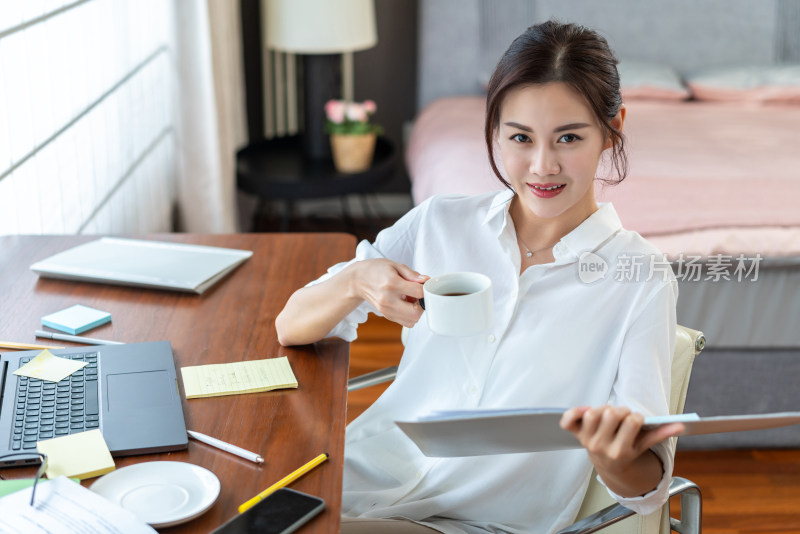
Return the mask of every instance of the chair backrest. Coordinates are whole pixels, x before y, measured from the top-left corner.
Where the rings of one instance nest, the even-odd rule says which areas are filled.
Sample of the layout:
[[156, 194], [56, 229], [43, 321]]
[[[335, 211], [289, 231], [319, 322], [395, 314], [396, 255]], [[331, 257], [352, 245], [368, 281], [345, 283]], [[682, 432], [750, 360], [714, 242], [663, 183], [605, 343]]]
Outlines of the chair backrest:
[[[683, 412], [692, 367], [695, 357], [703, 350], [705, 343], [705, 337], [701, 332], [678, 325], [676, 333], [676, 341], [671, 370], [670, 413], [675, 414]], [[669, 521], [668, 504], [663, 509], [646, 516], [636, 515], [608, 527], [602, 531], [609, 534], [651, 534], [669, 532]], [[578, 520], [614, 503], [604, 486], [596, 480], [596, 472], [593, 471], [590, 484], [578, 515]]]

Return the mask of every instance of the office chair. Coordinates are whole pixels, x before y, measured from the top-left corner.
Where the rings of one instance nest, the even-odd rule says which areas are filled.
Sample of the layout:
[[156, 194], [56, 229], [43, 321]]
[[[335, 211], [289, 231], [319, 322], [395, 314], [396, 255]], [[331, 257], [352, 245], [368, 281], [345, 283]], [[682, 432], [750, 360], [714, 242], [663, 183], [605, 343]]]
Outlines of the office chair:
[[[557, 534], [589, 534], [601, 530], [609, 534], [668, 534], [671, 530], [683, 534], [699, 534], [701, 530], [702, 497], [699, 488], [692, 482], [680, 477], [673, 477], [670, 486], [670, 497], [681, 495], [681, 518], [670, 518], [669, 501], [659, 510], [646, 516], [638, 515], [614, 501], [593, 472], [591, 480], [575, 523]], [[670, 414], [683, 413], [691, 370], [695, 358], [705, 347], [705, 338], [702, 332], [678, 325], [676, 332], [676, 342], [671, 369]], [[348, 392], [393, 380], [398, 367], [392, 366], [354, 378], [348, 381]], [[408, 332], [404, 328], [400, 338], [404, 344]]]

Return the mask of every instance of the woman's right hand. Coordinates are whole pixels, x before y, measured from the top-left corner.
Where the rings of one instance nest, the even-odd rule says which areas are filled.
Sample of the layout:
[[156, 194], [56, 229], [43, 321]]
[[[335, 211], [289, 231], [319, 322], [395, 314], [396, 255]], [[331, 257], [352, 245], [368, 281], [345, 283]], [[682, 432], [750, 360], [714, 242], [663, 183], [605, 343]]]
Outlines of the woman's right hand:
[[351, 290], [354, 295], [370, 303], [378, 312], [388, 319], [409, 328], [413, 327], [418, 321], [423, 311], [418, 301], [423, 297], [422, 284], [430, 278], [417, 272], [407, 266], [385, 259], [371, 259], [354, 263], [350, 268], [354, 269]]
[[334, 276], [320, 283], [301, 288], [294, 292], [275, 320], [275, 324], [279, 342], [284, 346], [301, 345], [318, 341], [364, 301], [369, 302], [377, 311], [390, 320], [410, 328], [416, 324], [423, 311], [418, 301], [423, 295], [422, 285], [429, 277], [421, 275], [404, 265], [381, 258], [354, 262]]

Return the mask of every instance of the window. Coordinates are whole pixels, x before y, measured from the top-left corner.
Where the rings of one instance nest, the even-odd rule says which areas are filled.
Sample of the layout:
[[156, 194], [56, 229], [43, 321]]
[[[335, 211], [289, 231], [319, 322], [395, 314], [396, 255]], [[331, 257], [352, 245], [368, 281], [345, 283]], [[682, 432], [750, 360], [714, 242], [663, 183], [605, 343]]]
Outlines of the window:
[[176, 192], [176, 148], [174, 4], [163, 0], [27, 0], [4, 2], [0, 14], [0, 234], [140, 233], [170, 231]]

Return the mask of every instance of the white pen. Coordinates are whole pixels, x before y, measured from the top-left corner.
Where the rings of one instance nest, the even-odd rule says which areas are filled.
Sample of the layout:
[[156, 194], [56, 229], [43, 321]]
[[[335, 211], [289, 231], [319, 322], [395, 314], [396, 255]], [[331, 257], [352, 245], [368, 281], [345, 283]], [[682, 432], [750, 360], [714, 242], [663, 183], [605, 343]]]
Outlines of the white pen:
[[187, 430], [188, 434], [195, 439], [199, 441], [254, 462], [259, 464], [264, 462], [263, 458], [256, 453], [251, 452], [234, 445], [222, 441], [195, 431]]
[[115, 341], [105, 340], [65, 334], [53, 333], [40, 330], [35, 330], [35, 337], [57, 340], [70, 341], [87, 344], [100, 345], [119, 345], [124, 343]]

